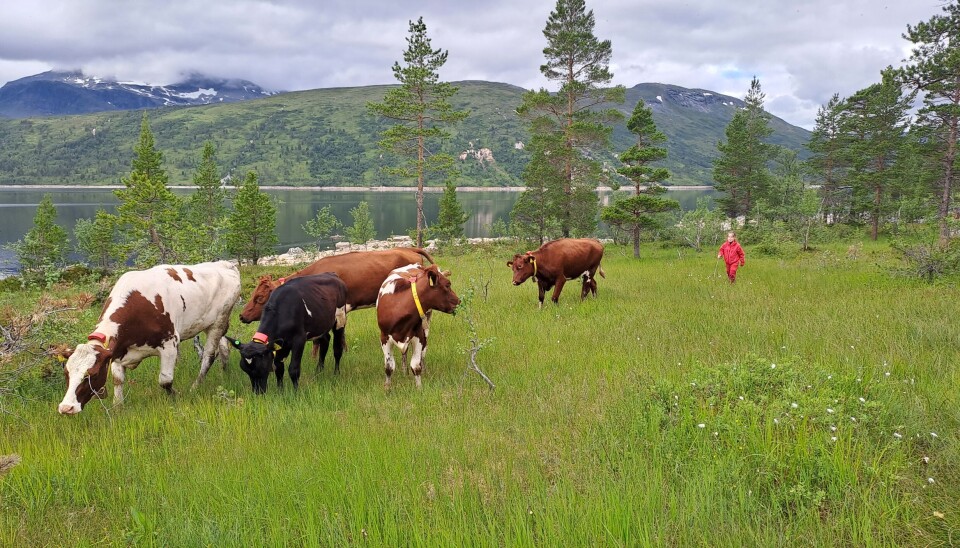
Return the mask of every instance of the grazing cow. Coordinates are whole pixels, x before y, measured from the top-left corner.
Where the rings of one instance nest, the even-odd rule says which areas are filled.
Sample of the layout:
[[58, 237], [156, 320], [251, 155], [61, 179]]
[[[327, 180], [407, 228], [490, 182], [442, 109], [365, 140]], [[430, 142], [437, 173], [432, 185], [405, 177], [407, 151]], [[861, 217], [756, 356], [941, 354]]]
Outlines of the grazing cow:
[[336, 273], [347, 286], [347, 311], [374, 306], [382, 283], [394, 269], [413, 263], [420, 263], [424, 258], [433, 264], [433, 259], [425, 250], [418, 248], [397, 248], [389, 250], [353, 252], [322, 258], [301, 270], [275, 281], [272, 276], [262, 276], [257, 286], [240, 314], [241, 323], [249, 323], [259, 320], [264, 306], [273, 291], [285, 281], [298, 277], [326, 272]]
[[385, 388], [390, 388], [392, 374], [396, 367], [392, 350], [393, 346], [398, 347], [405, 358], [408, 347], [414, 351], [410, 361], [410, 367], [415, 376], [416, 386], [421, 387], [421, 374], [426, 351], [431, 311], [436, 310], [452, 314], [461, 301], [452, 289], [447, 273], [441, 273], [436, 264], [426, 267], [415, 264], [393, 270], [382, 284], [377, 301], [377, 318], [381, 333], [380, 339], [385, 361]]
[[291, 279], [273, 291], [263, 310], [262, 318], [257, 332], [249, 344], [230, 338], [231, 342], [241, 353], [240, 367], [250, 376], [253, 391], [258, 394], [266, 392], [268, 378], [271, 371], [276, 371], [277, 385], [281, 389], [284, 369], [283, 360], [292, 353], [289, 370], [293, 388], [297, 388], [300, 375], [300, 365], [306, 341], [326, 336], [333, 329], [334, 336], [335, 371], [338, 371], [345, 341], [347, 290], [342, 280], [335, 273], [325, 273]]
[[598, 271], [603, 278], [605, 274], [600, 265], [604, 250], [603, 246], [599, 241], [592, 239], [558, 239], [544, 244], [535, 251], [515, 255], [506, 265], [513, 270], [513, 285], [520, 285], [530, 277], [534, 277], [539, 289], [539, 307], [542, 308], [545, 292], [556, 285], [552, 299], [556, 305], [566, 280], [582, 277], [583, 283], [581, 301], [590, 293], [597, 294], [597, 285], [595, 276]]
[[202, 381], [218, 351], [224, 356], [228, 355], [230, 347], [220, 344], [228, 327], [230, 314], [240, 294], [240, 276], [236, 266], [226, 261], [193, 265], [160, 265], [147, 270], [127, 272], [119, 278], [106, 300], [98, 323], [86, 342], [63, 355], [67, 360], [64, 368], [67, 384], [66, 393], [57, 410], [62, 414], [77, 414], [94, 395], [103, 396], [108, 368], [112, 371], [115, 403], [122, 403], [125, 369], [135, 369], [145, 357], [160, 356], [159, 384], [169, 393], [173, 393], [172, 385], [179, 343], [202, 332], [206, 333], [206, 343], [201, 357], [200, 372], [193, 386]]

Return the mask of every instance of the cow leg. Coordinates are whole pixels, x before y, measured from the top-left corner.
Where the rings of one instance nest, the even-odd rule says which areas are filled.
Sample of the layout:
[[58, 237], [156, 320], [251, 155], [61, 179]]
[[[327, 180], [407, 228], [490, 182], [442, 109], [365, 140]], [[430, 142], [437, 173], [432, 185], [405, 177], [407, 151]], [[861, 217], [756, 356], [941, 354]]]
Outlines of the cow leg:
[[326, 333], [314, 341], [314, 354], [318, 356], [317, 367], [317, 371], [321, 371], [324, 369], [325, 359], [328, 351], [330, 340], [329, 333]]
[[114, 389], [114, 405], [122, 404], [124, 399], [123, 390], [123, 384], [125, 380], [125, 368], [115, 360], [111, 364], [111, 371], [113, 379]]
[[389, 390], [391, 386], [391, 377], [396, 367], [396, 366], [392, 350], [392, 342], [386, 337], [382, 335], [381, 338], [381, 345], [384, 356], [385, 378], [385, 382], [384, 386], [386, 390]]
[[300, 367], [306, 341], [304, 341], [297, 344], [295, 344], [291, 354], [291, 359], [289, 367], [289, 374], [294, 390], [297, 390], [300, 376]]
[[274, 359], [274, 367], [277, 383], [278, 389], [282, 390], [283, 386], [282, 383], [284, 371], [284, 365], [283, 361], [286, 356], [287, 352], [280, 350], [275, 354]]
[[230, 350], [231, 346], [227, 338], [222, 336], [221, 336], [219, 340], [218, 354], [219, 360], [221, 364], [222, 371], [226, 371], [226, 369], [229, 363]]
[[161, 348], [160, 351], [160, 365], [159, 382], [160, 386], [166, 390], [169, 395], [173, 396], [177, 392], [173, 389], [174, 371], [178, 355], [178, 345], [174, 343]]
[[412, 352], [410, 364], [410, 368], [415, 377], [416, 388], [421, 389], [421, 383], [422, 363], [425, 351], [425, 339], [422, 344], [419, 337], [414, 337], [410, 340], [410, 344]]
[[333, 338], [334, 349], [335, 367], [334, 374], [339, 374], [340, 364], [341, 358], [343, 354], [345, 346], [345, 327], [335, 328]]
[[539, 290], [538, 299], [538, 309], [542, 309], [543, 304], [546, 291], [548, 288], [542, 283], [538, 281], [538, 292]]
[[[556, 283], [556, 286], [553, 293], [552, 300], [554, 304], [558, 304], [559, 297], [566, 280], [564, 276], [559, 276]], [[542, 299], [541, 302], [542, 305]]]
[[223, 333], [218, 333], [218, 329], [212, 329], [206, 332], [206, 341], [201, 356], [200, 370], [197, 378], [191, 386], [191, 390], [196, 389], [199, 384], [203, 381], [213, 363], [216, 356], [220, 350], [220, 345], [223, 337]]

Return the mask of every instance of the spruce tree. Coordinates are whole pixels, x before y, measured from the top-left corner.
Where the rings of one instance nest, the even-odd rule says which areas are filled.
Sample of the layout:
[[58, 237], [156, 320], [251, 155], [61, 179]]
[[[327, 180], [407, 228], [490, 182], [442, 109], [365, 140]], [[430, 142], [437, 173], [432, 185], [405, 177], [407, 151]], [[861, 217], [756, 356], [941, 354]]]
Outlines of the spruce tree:
[[57, 212], [50, 195], [45, 193], [40, 203], [33, 220], [33, 225], [21, 240], [17, 241], [11, 246], [15, 252], [21, 265], [22, 274], [25, 279], [34, 279], [59, 270], [65, 265], [66, 255], [68, 248], [68, 236], [67, 231], [56, 223]]
[[717, 200], [721, 207], [729, 217], [752, 216], [755, 205], [765, 198], [769, 189], [771, 175], [767, 164], [776, 154], [776, 147], [762, 141], [771, 135], [772, 130], [769, 126], [769, 115], [763, 109], [764, 96], [758, 79], [754, 76], [745, 99], [746, 106], [737, 111], [725, 131], [726, 141], [718, 143], [719, 156], [714, 162], [713, 176], [716, 190], [722, 191], [727, 194]]
[[204, 143], [200, 163], [193, 177], [193, 184], [197, 187], [189, 201], [186, 214], [188, 223], [195, 231], [194, 246], [202, 260], [210, 260], [219, 257], [223, 251], [223, 245], [220, 236], [227, 210], [224, 204], [226, 192], [222, 186], [219, 168], [215, 160], [216, 151], [214, 145], [209, 141]]
[[156, 148], [146, 113], [143, 113], [139, 140], [134, 149], [135, 154], [130, 175], [122, 179], [125, 188], [113, 191], [119, 201], [117, 212], [124, 254], [133, 258], [135, 264], [140, 267], [179, 261], [183, 255], [185, 243], [189, 240], [189, 235], [182, 230], [185, 225], [182, 219], [182, 201], [167, 188], [168, 175], [162, 168], [163, 154]]
[[561, 136], [548, 134], [533, 134], [527, 149], [532, 152], [530, 160], [524, 168], [522, 175], [525, 184], [525, 188], [511, 210], [511, 225], [513, 230], [520, 238], [537, 241], [541, 245], [547, 240], [560, 236], [559, 218], [565, 181], [564, 176], [564, 162], [556, 155], [549, 152], [562, 150]]
[[666, 140], [665, 135], [656, 128], [651, 109], [640, 98], [627, 124], [627, 129], [637, 136], [637, 142], [620, 155], [620, 159], [625, 165], [618, 169], [619, 173], [634, 182], [634, 193], [633, 197], [620, 198], [602, 211], [601, 218], [607, 222], [629, 232], [632, 238], [635, 258], [639, 258], [641, 231], [659, 228], [662, 224], [657, 214], [680, 209], [679, 203], [675, 200], [661, 197], [665, 190], [660, 184], [669, 177], [669, 172], [664, 168], [649, 165], [667, 157], [667, 149], [656, 146]]
[[270, 196], [260, 190], [256, 173], [250, 170], [237, 191], [233, 203], [233, 211], [228, 215], [225, 235], [227, 251], [241, 262], [245, 260], [257, 265], [260, 258], [272, 253], [275, 247], [279, 243], [276, 233], [276, 217], [277, 209]]
[[376, 237], [376, 232], [372, 216], [369, 209], [369, 205], [366, 201], [362, 201], [350, 212], [353, 222], [352, 226], [346, 228], [346, 235], [351, 243], [363, 245]]
[[[558, 197], [551, 215], [558, 222], [563, 237], [591, 232], [595, 227], [598, 204], [595, 192], [601, 173], [599, 164], [583, 153], [585, 149], [602, 149], [608, 147], [612, 130], [608, 124], [622, 119], [622, 114], [615, 109], [602, 107], [612, 103], [622, 103], [625, 95], [624, 86], [609, 86], [613, 76], [608, 66], [613, 52], [610, 40], [601, 41], [594, 36], [595, 18], [592, 10], [587, 11], [584, 0], [558, 0], [554, 9], [550, 14], [543, 32], [549, 45], [543, 50], [546, 61], [539, 69], [548, 80], [560, 82], [560, 90], [555, 94], [543, 89], [525, 93], [517, 113], [530, 121], [530, 135], [553, 135], [558, 137], [558, 146], [533, 149], [533, 154], [554, 154], [550, 162], [562, 161], [562, 176]], [[538, 184], [525, 177], [525, 184]]]
[[426, 225], [423, 210], [423, 188], [428, 175], [436, 174], [445, 179], [454, 168], [453, 156], [437, 151], [442, 140], [450, 136], [443, 126], [461, 121], [467, 116], [467, 111], [455, 111], [449, 101], [460, 89], [439, 80], [438, 70], [446, 63], [448, 53], [440, 49], [433, 50], [426, 26], [421, 16], [416, 22], [409, 22], [408, 46], [403, 55], [405, 66], [396, 61], [392, 70], [401, 86], [389, 90], [381, 103], [368, 103], [367, 108], [372, 112], [397, 123], [380, 134], [381, 139], [377, 144], [384, 150], [404, 157], [399, 166], [387, 168], [387, 172], [400, 177], [416, 179], [417, 217], [416, 226], [418, 247], [422, 245]]
[[464, 223], [471, 217], [464, 210], [462, 205], [457, 198], [456, 191], [456, 187], [452, 182], [446, 183], [444, 191], [439, 204], [438, 220], [433, 226], [432, 231], [437, 239], [444, 242], [462, 239], [464, 236]]
[[928, 129], [927, 137], [930, 141], [933, 156], [939, 164], [940, 177], [937, 192], [940, 243], [945, 246], [950, 237], [949, 217], [955, 186], [958, 140], [960, 129], [960, 3], [954, 0], [941, 7], [944, 12], [916, 25], [908, 25], [903, 37], [914, 45], [908, 64], [898, 72], [902, 82], [923, 93], [923, 105], [920, 109], [915, 123]]
[[812, 179], [812, 183], [819, 186], [823, 208], [823, 212], [827, 222], [837, 222], [845, 208], [845, 199], [839, 188], [846, 179], [847, 165], [845, 153], [848, 142], [840, 127], [841, 120], [845, 107], [838, 94], [834, 94], [829, 101], [818, 109], [814, 128], [809, 141], [806, 146], [812, 154], [806, 163], [807, 171]]

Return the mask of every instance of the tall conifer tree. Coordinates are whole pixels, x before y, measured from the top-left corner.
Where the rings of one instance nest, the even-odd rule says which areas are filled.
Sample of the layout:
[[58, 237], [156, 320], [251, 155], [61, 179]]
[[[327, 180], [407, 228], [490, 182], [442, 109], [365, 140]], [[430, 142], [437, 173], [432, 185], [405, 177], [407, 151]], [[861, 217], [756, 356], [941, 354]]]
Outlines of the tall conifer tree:
[[367, 108], [374, 113], [397, 123], [382, 133], [378, 144], [382, 149], [405, 157], [400, 166], [388, 168], [388, 172], [404, 178], [415, 178], [417, 185], [417, 245], [422, 247], [425, 222], [423, 210], [423, 187], [429, 174], [440, 174], [443, 179], [454, 169], [453, 156], [438, 152], [439, 142], [450, 135], [442, 126], [462, 121], [467, 115], [467, 111], [455, 111], [449, 101], [460, 89], [439, 80], [438, 70], [446, 63], [448, 53], [440, 49], [433, 50], [426, 26], [421, 16], [417, 21], [409, 23], [408, 47], [403, 55], [405, 66], [396, 61], [392, 70], [401, 86], [388, 90], [382, 103], [368, 103]]
[[[608, 66], [613, 52], [610, 40], [599, 40], [594, 34], [595, 18], [592, 10], [587, 11], [584, 0], [558, 0], [554, 9], [550, 14], [543, 32], [549, 45], [543, 50], [546, 61], [539, 69], [546, 78], [560, 83], [560, 90], [554, 94], [545, 89], [525, 93], [517, 113], [531, 121], [531, 135], [556, 135], [559, 140], [544, 140], [541, 147], [532, 149], [533, 154], [550, 154], [552, 158], [541, 163], [541, 168], [560, 162], [562, 173], [561, 186], [554, 202], [548, 210], [559, 225], [562, 236], [591, 233], [595, 228], [598, 203], [595, 191], [601, 171], [598, 163], [584, 154], [584, 149], [608, 148], [612, 129], [607, 125], [623, 118], [617, 109], [603, 109], [602, 105], [623, 102], [625, 94], [624, 86], [609, 86], [613, 76]], [[524, 176], [525, 183], [535, 187], [540, 184]], [[537, 200], [524, 200], [529, 204]]]
[[227, 251], [240, 261], [246, 260], [256, 265], [260, 258], [273, 252], [275, 246], [279, 243], [276, 233], [276, 218], [277, 208], [269, 196], [260, 190], [257, 174], [251, 170], [237, 191], [233, 204], [233, 210], [227, 218], [226, 243]]

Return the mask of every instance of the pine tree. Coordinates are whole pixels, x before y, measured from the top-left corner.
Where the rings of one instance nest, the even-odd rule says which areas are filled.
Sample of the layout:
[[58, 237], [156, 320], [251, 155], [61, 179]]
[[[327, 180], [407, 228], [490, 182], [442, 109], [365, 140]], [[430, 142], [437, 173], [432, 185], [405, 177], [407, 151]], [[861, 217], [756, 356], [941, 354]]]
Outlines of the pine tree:
[[933, 152], [940, 164], [940, 183], [937, 189], [940, 243], [945, 246], [951, 236], [948, 220], [955, 186], [956, 168], [960, 127], [960, 3], [953, 0], [942, 7], [943, 13], [915, 26], [908, 25], [903, 37], [915, 45], [907, 65], [899, 71], [899, 78], [908, 85], [923, 93], [923, 105], [919, 112], [915, 123], [929, 129], [928, 137], [932, 139]]
[[[560, 82], [560, 89], [555, 95], [544, 89], [525, 93], [518, 114], [529, 120], [531, 136], [555, 135], [559, 138], [558, 147], [542, 147], [533, 154], [554, 154], [548, 163], [561, 161], [563, 177], [552, 216], [558, 222], [563, 236], [587, 233], [595, 228], [598, 203], [595, 192], [601, 171], [598, 163], [582, 153], [586, 149], [607, 148], [612, 129], [607, 125], [623, 118], [620, 112], [602, 105], [623, 102], [625, 94], [624, 86], [608, 86], [613, 76], [608, 67], [613, 51], [609, 40], [601, 41], [594, 36], [595, 18], [592, 10], [587, 11], [583, 0], [558, 0], [554, 9], [550, 14], [543, 32], [549, 45], [543, 50], [547, 62], [539, 68], [547, 79]], [[525, 177], [525, 183], [530, 184], [531, 180]]]
[[627, 124], [627, 129], [637, 136], [637, 142], [620, 155], [620, 159], [625, 165], [617, 170], [634, 183], [635, 196], [617, 199], [611, 206], [605, 207], [600, 218], [607, 222], [629, 232], [632, 237], [635, 258], [639, 258], [640, 240], [642, 231], [661, 227], [661, 223], [658, 214], [680, 209], [678, 201], [661, 197], [665, 190], [660, 184], [669, 177], [669, 172], [664, 168], [649, 165], [667, 157], [667, 149], [655, 146], [667, 139], [657, 128], [650, 109], [640, 98]]
[[376, 237], [376, 232], [372, 216], [369, 209], [369, 205], [366, 201], [362, 201], [350, 211], [353, 222], [353, 225], [346, 228], [346, 235], [351, 243], [363, 245]]
[[753, 78], [745, 100], [746, 106], [736, 112], [726, 129], [725, 135], [727, 140], [717, 144], [720, 155], [714, 162], [713, 176], [715, 183], [715, 189], [727, 193], [717, 201], [729, 217], [750, 216], [757, 202], [765, 198], [770, 184], [770, 172], [767, 165], [774, 155], [777, 148], [762, 141], [773, 133], [768, 124], [770, 116], [763, 109], [764, 96], [758, 78]]
[[318, 251], [322, 240], [326, 239], [332, 236], [334, 232], [342, 228], [342, 223], [332, 214], [332, 206], [328, 205], [319, 209], [315, 217], [302, 226], [303, 230], [309, 235], [317, 239], [317, 244]]
[[907, 112], [913, 99], [913, 94], [902, 94], [900, 84], [895, 80], [892, 68], [888, 68], [882, 74], [882, 82], [858, 91], [845, 101], [845, 112], [841, 122], [841, 129], [850, 141], [846, 152], [852, 169], [851, 181], [858, 210], [869, 213], [871, 229], [870, 236], [873, 241], [878, 237], [880, 219], [884, 214], [888, 204], [892, 171], [898, 152], [903, 145], [906, 128]]
[[122, 251], [117, 248], [117, 230], [118, 220], [117, 216], [108, 213], [102, 209], [98, 209], [93, 220], [87, 219], [78, 219], [74, 228], [74, 233], [77, 243], [77, 250], [86, 256], [88, 264], [93, 267], [109, 272], [123, 257]]
[[564, 173], [564, 162], [555, 154], [550, 154], [551, 151], [563, 150], [559, 143], [563, 139], [556, 135], [538, 135], [534, 134], [527, 147], [532, 153], [530, 160], [524, 168], [522, 175], [525, 185], [525, 189], [513, 206], [511, 213], [511, 225], [517, 236], [526, 239], [536, 240], [542, 245], [544, 241], [560, 236], [560, 230], [558, 220], [560, 218], [559, 207], [565, 182]]
[[202, 260], [210, 260], [221, 256], [223, 245], [220, 236], [227, 210], [224, 204], [226, 193], [221, 184], [221, 178], [215, 157], [216, 151], [214, 145], [209, 141], [204, 143], [201, 155], [201, 161], [193, 177], [193, 183], [197, 188], [190, 198], [186, 214], [189, 226], [195, 229], [196, 235], [193, 240], [194, 246]]
[[443, 242], [461, 239], [464, 237], [464, 224], [470, 217], [463, 208], [462, 204], [458, 201], [456, 193], [456, 187], [453, 183], [448, 182], [441, 198], [439, 205], [438, 221], [433, 226], [432, 231], [437, 239]]
[[117, 212], [124, 254], [133, 257], [136, 266], [151, 266], [156, 264], [176, 262], [182, 258], [184, 243], [190, 238], [181, 230], [185, 225], [181, 217], [182, 201], [167, 188], [167, 174], [162, 168], [163, 154], [156, 148], [145, 112], [141, 124], [140, 138], [134, 149], [133, 169], [129, 176], [121, 179], [126, 188], [113, 191], [119, 201]]
[[260, 190], [256, 173], [250, 170], [242, 184], [237, 190], [233, 203], [233, 212], [227, 217], [226, 240], [227, 251], [241, 262], [246, 260], [256, 265], [260, 258], [271, 253], [279, 242], [276, 233], [276, 218], [277, 208], [269, 196]]
[[392, 70], [400, 86], [388, 91], [382, 103], [368, 103], [367, 108], [372, 112], [397, 123], [381, 133], [378, 144], [382, 149], [405, 157], [400, 166], [386, 169], [389, 173], [405, 178], [415, 178], [417, 183], [417, 246], [422, 246], [425, 227], [423, 208], [423, 189], [428, 174], [439, 174], [443, 179], [454, 169], [453, 156], [435, 151], [441, 141], [450, 135], [442, 126], [461, 121], [467, 117], [467, 111], [455, 111], [449, 101], [460, 89], [439, 80], [438, 70], [446, 63], [448, 52], [432, 48], [426, 26], [421, 16], [417, 21], [409, 23], [408, 46], [403, 55], [405, 66], [396, 61]]
[[63, 268], [68, 248], [68, 236], [66, 230], [56, 223], [57, 212], [50, 195], [46, 193], [40, 203], [34, 218], [32, 228], [18, 241], [11, 246], [15, 252], [21, 265], [22, 273], [25, 279], [32, 279]]

